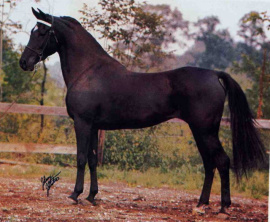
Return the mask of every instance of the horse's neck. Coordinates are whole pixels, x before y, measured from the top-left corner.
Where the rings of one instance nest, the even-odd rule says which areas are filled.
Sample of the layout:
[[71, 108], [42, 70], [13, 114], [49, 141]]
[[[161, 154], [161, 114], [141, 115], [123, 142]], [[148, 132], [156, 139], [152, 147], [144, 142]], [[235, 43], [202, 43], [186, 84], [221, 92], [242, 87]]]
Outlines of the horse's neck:
[[[90, 70], [95, 64], [110, 63], [119, 63], [107, 54], [91, 35], [86, 33], [82, 33], [82, 35], [78, 36], [76, 41], [68, 40], [67, 38], [66, 44], [61, 46], [58, 52], [60, 57], [61, 66], [64, 79], [67, 87], [73, 83], [85, 70]], [[118, 66], [121, 66], [120, 62]]]

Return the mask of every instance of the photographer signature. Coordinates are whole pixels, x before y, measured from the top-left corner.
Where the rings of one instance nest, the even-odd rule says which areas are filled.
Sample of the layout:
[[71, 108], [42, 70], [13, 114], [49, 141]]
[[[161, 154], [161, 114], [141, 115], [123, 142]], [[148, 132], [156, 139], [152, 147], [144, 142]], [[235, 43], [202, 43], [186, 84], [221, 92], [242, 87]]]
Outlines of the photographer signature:
[[41, 176], [42, 190], [44, 190], [44, 186], [46, 187], [47, 193], [47, 197], [49, 197], [49, 191], [51, 187], [52, 187], [54, 183], [58, 181], [60, 179], [59, 175], [61, 172], [61, 171], [55, 175], [52, 175], [48, 177], [43, 176], [42, 178]]

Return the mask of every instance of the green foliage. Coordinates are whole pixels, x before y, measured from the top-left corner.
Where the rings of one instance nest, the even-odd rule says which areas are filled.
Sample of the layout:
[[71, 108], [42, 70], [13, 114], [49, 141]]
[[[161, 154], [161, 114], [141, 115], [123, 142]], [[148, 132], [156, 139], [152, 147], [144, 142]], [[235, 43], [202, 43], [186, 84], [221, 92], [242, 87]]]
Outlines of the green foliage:
[[255, 11], [251, 11], [251, 12], [244, 15], [240, 20], [240, 29], [238, 32], [239, 36], [243, 38], [246, 44], [253, 47], [257, 47], [261, 45], [265, 42], [266, 36], [264, 28], [264, 22], [267, 21], [266, 14], [264, 14], [264, 18], [259, 15], [261, 14]]
[[143, 54], [156, 51], [161, 53], [161, 48], [149, 42], [151, 38], [160, 38], [164, 33], [160, 31], [161, 21], [161, 17], [153, 13], [143, 12], [142, 5], [134, 3], [136, 1], [122, 0], [100, 0], [99, 3], [101, 12], [89, 7], [85, 4], [81, 12], [83, 16], [82, 19], [82, 23], [85, 28], [98, 32], [107, 44], [107, 50], [114, 57], [118, 59], [128, 67], [136, 67], [145, 68], [142, 58]]
[[220, 23], [218, 18], [214, 16], [210, 17], [207, 17], [198, 21], [195, 25], [200, 30], [195, 34], [196, 38], [196, 41], [200, 41], [204, 43], [205, 49], [203, 52], [194, 55], [194, 61], [189, 64], [196, 66], [204, 68], [224, 70], [234, 61], [235, 56], [235, 52], [233, 46], [233, 41], [228, 31], [226, 30], [216, 30], [216, 26]]
[[[31, 104], [39, 104], [41, 99], [41, 88], [43, 71], [40, 68], [33, 76], [33, 72], [24, 72], [19, 66], [19, 62], [20, 54], [14, 49], [12, 40], [5, 36], [4, 42], [3, 61], [3, 71], [1, 74], [1, 98], [2, 102], [11, 102]], [[66, 126], [63, 124], [57, 129], [47, 131], [49, 132], [41, 132], [40, 121], [40, 116], [34, 115], [18, 115], [11, 114], [5, 115], [0, 120], [1, 124], [0, 129], [1, 134], [0, 135], [2, 141], [11, 141], [16, 142], [16, 140], [20, 140], [24, 142], [37, 142], [41, 141], [45, 142], [51, 142], [54, 137], [56, 141], [58, 129]], [[45, 101], [46, 105], [62, 105], [64, 99], [63, 97], [64, 89], [59, 89], [49, 75], [47, 82], [47, 87], [48, 91], [45, 91]], [[51, 117], [45, 117], [47, 128], [56, 127], [56, 121], [49, 121]]]
[[144, 171], [151, 167], [158, 167], [161, 161], [161, 157], [158, 150], [154, 136], [154, 132], [153, 128], [148, 128], [148, 129], [132, 131], [124, 130], [126, 131], [111, 131], [106, 133], [105, 147], [104, 154], [104, 164], [111, 164], [118, 165], [119, 169], [124, 170], [139, 170]]
[[[189, 23], [183, 21], [182, 14], [177, 10], [172, 11], [168, 6], [154, 6], [143, 4], [139, 4], [134, 1], [126, 0], [100, 0], [99, 2], [100, 10], [89, 8], [85, 3], [81, 11], [82, 15], [82, 24], [88, 30], [97, 32], [104, 41], [106, 46], [106, 51], [110, 53], [113, 57], [121, 61], [124, 65], [133, 70], [141, 70], [148, 71], [154, 67], [154, 70], [162, 69], [162, 60], [165, 56], [168, 57], [170, 53], [165, 52], [163, 48], [168, 46], [171, 43], [175, 42], [174, 34], [171, 34], [179, 30], [185, 30], [185, 35]], [[162, 12], [167, 13], [164, 16]]]
[[269, 17], [265, 13], [251, 12], [246, 14], [241, 18], [239, 28], [238, 35], [243, 38], [244, 42], [240, 42], [234, 43], [227, 30], [217, 30], [217, 26], [219, 23], [219, 19], [214, 16], [207, 17], [199, 20], [195, 25], [199, 30], [194, 35], [196, 41], [204, 42], [205, 49], [202, 52], [193, 54], [194, 60], [188, 64], [205, 68], [223, 70], [229, 69], [236, 74], [241, 74], [246, 76], [249, 78], [246, 82], [252, 80], [252, 86], [246, 89], [246, 94], [251, 108], [255, 116], [256, 113], [260, 113], [258, 107], [262, 102], [262, 114], [259, 118], [269, 118], [270, 114], [270, 105], [266, 101], [270, 100], [269, 76], [270, 70], [269, 54], [270, 48], [269, 41], [266, 36], [264, 23], [268, 23], [269, 28]]
[[72, 120], [66, 117], [61, 117], [45, 116], [45, 122], [44, 127], [42, 133], [40, 130], [40, 115], [15, 114], [8, 114], [0, 120], [0, 141], [4, 142], [21, 143], [36, 143], [59, 144], [75, 144], [75, 133], [74, 133]]
[[[269, 78], [270, 68], [269, 54], [270, 50], [270, 45], [269, 41], [266, 37], [264, 29], [264, 21], [257, 12], [250, 12], [242, 17], [240, 21], [240, 28], [239, 35], [244, 39], [244, 43], [238, 44], [237, 49], [241, 54], [241, 60], [233, 63], [232, 69], [235, 73], [242, 74], [246, 74], [253, 82], [252, 88], [246, 90], [246, 94], [250, 105], [252, 109], [254, 114], [256, 113], [259, 105], [260, 99], [262, 100], [262, 117], [270, 119], [270, 106], [268, 101], [270, 100], [270, 88], [269, 86], [270, 82]], [[258, 97], [262, 91], [262, 98]]]
[[35, 89], [34, 81], [31, 81], [32, 73], [30, 72], [24, 72], [19, 66], [19, 60], [20, 56], [14, 49], [12, 43], [10, 39], [5, 39], [3, 46], [3, 70], [2, 77], [3, 81], [2, 83], [3, 91], [2, 100], [5, 102], [10, 102], [14, 100], [19, 94], [23, 94], [19, 99], [18, 97], [18, 102], [22, 102], [27, 103], [34, 101], [34, 93], [31, 91]]
[[122, 170], [136, 170], [145, 171], [151, 168], [159, 168], [161, 173], [166, 173], [171, 170], [178, 169], [186, 165], [202, 169], [202, 161], [191, 133], [187, 126], [179, 126], [178, 124], [170, 123], [165, 123], [155, 127], [138, 130], [107, 131], [106, 136], [104, 154], [104, 165], [117, 165]]

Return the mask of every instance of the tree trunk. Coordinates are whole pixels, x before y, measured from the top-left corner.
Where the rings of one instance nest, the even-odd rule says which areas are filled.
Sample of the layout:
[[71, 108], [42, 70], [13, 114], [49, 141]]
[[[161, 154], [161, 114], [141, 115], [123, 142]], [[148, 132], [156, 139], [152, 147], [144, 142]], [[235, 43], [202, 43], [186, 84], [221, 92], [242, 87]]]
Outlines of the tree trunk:
[[266, 61], [267, 50], [265, 49], [264, 48], [263, 60], [262, 69], [259, 81], [259, 99], [257, 113], [257, 119], [261, 119], [263, 115], [262, 109], [263, 101], [263, 86], [265, 73]]
[[103, 152], [104, 148], [105, 136], [105, 131], [103, 130], [99, 130], [98, 137], [98, 165], [101, 166], [103, 162]]
[[[43, 106], [44, 104], [44, 98], [45, 90], [45, 86], [47, 75], [47, 68], [45, 62], [46, 61], [41, 62], [43, 63], [43, 68], [44, 72], [43, 79], [41, 85], [41, 94], [40, 105]], [[40, 130], [42, 133], [44, 126], [44, 116], [42, 113], [41, 117]]]
[[[4, 21], [3, 17], [4, 13], [4, 9], [5, 3], [4, 5], [4, 0], [2, 2], [1, 22], [0, 37], [0, 65], [1, 73], [0, 73], [2, 76], [3, 68], [3, 35]], [[2, 99], [3, 95], [2, 84], [0, 81], [0, 101], [2, 101], [3, 97]]]

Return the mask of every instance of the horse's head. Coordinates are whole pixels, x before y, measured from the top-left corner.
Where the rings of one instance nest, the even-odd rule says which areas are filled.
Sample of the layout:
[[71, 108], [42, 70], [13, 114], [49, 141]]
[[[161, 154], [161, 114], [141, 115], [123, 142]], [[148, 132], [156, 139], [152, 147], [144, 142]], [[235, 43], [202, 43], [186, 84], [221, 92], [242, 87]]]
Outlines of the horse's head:
[[44, 13], [40, 10], [36, 11], [36, 10], [32, 8], [33, 13], [38, 20], [36, 25], [31, 31], [30, 39], [21, 57], [20, 61], [20, 65], [23, 70], [28, 71], [32, 71], [37, 63], [45, 59], [49, 56], [53, 54], [57, 51], [58, 43], [54, 30], [54, 17], [50, 15]]

